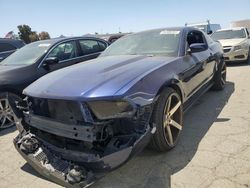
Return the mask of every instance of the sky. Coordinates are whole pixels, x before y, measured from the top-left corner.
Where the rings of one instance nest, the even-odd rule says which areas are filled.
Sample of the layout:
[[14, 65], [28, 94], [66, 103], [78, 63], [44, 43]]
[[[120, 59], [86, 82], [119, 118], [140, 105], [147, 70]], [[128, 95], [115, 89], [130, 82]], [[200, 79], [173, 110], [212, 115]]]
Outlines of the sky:
[[7, 32], [11, 31], [18, 32], [17, 26], [21, 24], [28, 24], [36, 32], [47, 31], [53, 38], [61, 35], [70, 36], [79, 36], [88, 33], [93, 33], [97, 32], [101, 34], [121, 32], [134, 32], [156, 28], [176, 26], [183, 26], [187, 22], [201, 22], [209, 19], [211, 23], [219, 23], [224, 28], [229, 27], [231, 21], [246, 19], [250, 19], [250, 0], [162, 0], [93, 0], [89, 1], [83, 0], [44, 0], [40, 1], [34, 0], [0, 0], [0, 37], [4, 37]]

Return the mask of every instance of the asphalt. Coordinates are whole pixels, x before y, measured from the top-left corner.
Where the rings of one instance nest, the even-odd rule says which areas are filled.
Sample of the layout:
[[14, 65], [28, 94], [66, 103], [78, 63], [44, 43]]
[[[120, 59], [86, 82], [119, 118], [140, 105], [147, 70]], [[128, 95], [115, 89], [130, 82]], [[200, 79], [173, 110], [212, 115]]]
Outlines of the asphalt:
[[[224, 91], [216, 92], [210, 91], [203, 95], [195, 105], [185, 114], [184, 127], [181, 137], [177, 146], [171, 151], [164, 153], [159, 153], [146, 149], [139, 155], [120, 168], [114, 171], [90, 187], [93, 188], [149, 188], [153, 187], [162, 188], [194, 188], [207, 187], [230, 188], [245, 188], [250, 187], [250, 86], [250, 66], [246, 65], [231, 64], [228, 68], [228, 80]], [[13, 147], [12, 140], [18, 134], [14, 127], [0, 132], [0, 188], [26, 188], [30, 187], [39, 188], [59, 188], [60, 186], [46, 180], [34, 171], [21, 157]]]

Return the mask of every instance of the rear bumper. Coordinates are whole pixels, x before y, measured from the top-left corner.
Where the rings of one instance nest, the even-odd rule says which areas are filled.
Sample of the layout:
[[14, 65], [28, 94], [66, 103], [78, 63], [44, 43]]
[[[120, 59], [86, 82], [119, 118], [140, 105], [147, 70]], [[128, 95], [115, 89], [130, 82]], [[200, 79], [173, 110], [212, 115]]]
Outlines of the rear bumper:
[[[27, 162], [40, 174], [50, 180], [56, 183], [65, 187], [72, 188], [84, 188], [89, 186], [109, 172], [114, 169], [120, 166], [126, 162], [134, 155], [142, 150], [148, 143], [151, 137], [151, 133], [149, 130], [132, 146], [111, 154], [98, 159], [92, 157], [87, 160], [83, 162], [79, 162], [79, 157], [74, 160], [69, 160], [64, 158], [65, 154], [57, 152], [59, 150], [53, 150], [50, 145], [41, 141], [41, 140], [34, 135], [30, 134], [23, 136], [18, 135], [13, 141], [16, 149]], [[27, 138], [37, 140], [33, 143], [36, 144], [28, 150], [24, 147], [24, 143]]]

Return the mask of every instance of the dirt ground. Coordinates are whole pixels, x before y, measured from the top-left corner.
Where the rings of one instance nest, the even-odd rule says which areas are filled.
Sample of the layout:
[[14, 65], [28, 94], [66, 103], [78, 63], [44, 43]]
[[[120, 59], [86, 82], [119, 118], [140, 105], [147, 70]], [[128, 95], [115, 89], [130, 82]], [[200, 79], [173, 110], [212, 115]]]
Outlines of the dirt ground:
[[[109, 188], [107, 187], [122, 188], [141, 187], [148, 188], [152, 187], [163, 188], [170, 188], [182, 187], [192, 188], [198, 187], [239, 188], [250, 187], [250, 66], [237, 64], [228, 66], [228, 81], [224, 91], [218, 92], [209, 92], [202, 96], [200, 100], [185, 115], [184, 128], [179, 142], [175, 149], [166, 153], [157, 153], [147, 149], [138, 156], [134, 158], [125, 165], [109, 174], [91, 187], [94, 188]], [[57, 188], [61, 187], [44, 179], [33, 170], [21, 157], [15, 150], [11, 140], [18, 134], [14, 127], [0, 132], [0, 188], [16, 187], [23, 188], [29, 187], [34, 188]]]

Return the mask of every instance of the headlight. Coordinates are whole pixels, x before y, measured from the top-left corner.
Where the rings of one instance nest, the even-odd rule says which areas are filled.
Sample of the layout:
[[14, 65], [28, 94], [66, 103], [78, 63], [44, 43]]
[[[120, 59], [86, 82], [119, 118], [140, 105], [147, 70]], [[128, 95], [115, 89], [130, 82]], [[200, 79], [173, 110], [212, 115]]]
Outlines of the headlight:
[[236, 51], [242, 49], [244, 47], [241, 45], [236, 45], [238, 46], [234, 46], [234, 51]]
[[98, 119], [108, 119], [126, 117], [131, 117], [135, 112], [135, 107], [127, 101], [123, 100], [119, 101], [94, 101], [88, 102], [88, 104], [91, 110]]

